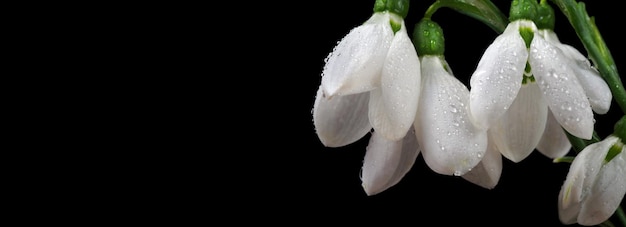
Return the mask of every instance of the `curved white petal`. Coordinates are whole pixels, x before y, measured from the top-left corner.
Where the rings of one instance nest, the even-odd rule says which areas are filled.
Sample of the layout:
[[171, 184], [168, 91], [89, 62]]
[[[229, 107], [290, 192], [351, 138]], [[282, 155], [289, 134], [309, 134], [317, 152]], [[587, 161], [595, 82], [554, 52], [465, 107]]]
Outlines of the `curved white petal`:
[[387, 140], [375, 131], [373, 132], [368, 145], [366, 151], [361, 174], [362, 186], [367, 195], [373, 195], [381, 192], [398, 183], [412, 167], [419, 153], [419, 148], [414, 130], [412, 128], [402, 140], [394, 141]]
[[421, 80], [419, 59], [403, 24], [402, 28], [397, 32], [392, 42], [383, 68], [381, 80], [381, 88], [372, 92], [372, 94], [380, 93], [382, 100], [377, 100], [372, 97], [371, 102], [379, 107], [374, 108], [370, 108], [370, 121], [375, 131], [381, 134], [386, 138], [390, 140], [397, 140], [402, 139], [413, 124], [418, 105]]
[[581, 208], [580, 205], [580, 201], [571, 201], [571, 199], [565, 207], [563, 202], [566, 197], [564, 196], [569, 193], [568, 190], [561, 189], [559, 192], [557, 205], [558, 209], [558, 213], [559, 219], [562, 223], [567, 225], [576, 223]]
[[583, 88], [588, 98], [592, 108], [595, 113], [601, 114], [605, 114], [609, 111], [611, 104], [612, 98], [612, 94], [608, 85], [599, 75], [599, 73], [593, 68], [589, 70], [586, 70], [578, 68], [574, 68], [578, 79], [580, 81]]
[[468, 112], [469, 91], [460, 81], [444, 69], [443, 65], [446, 61], [434, 56], [423, 56], [422, 61], [422, 90], [415, 122], [415, 129], [425, 162], [431, 169], [440, 174], [461, 176], [477, 165], [486, 152], [487, 142], [486, 130], [480, 130], [471, 123]]
[[551, 30], [543, 30], [542, 33], [546, 40], [550, 42], [561, 50], [571, 60], [570, 67], [572, 67], [577, 78], [580, 82], [588, 98], [594, 112], [601, 114], [607, 113], [610, 107], [612, 99], [612, 94], [608, 85], [600, 76], [599, 72], [595, 68], [591, 66], [590, 60], [575, 48], [569, 45], [561, 43], [557, 37], [556, 33]]
[[518, 23], [511, 23], [501, 35], [497, 37], [491, 45], [486, 50], [479, 62], [476, 70], [473, 74], [470, 81], [470, 107], [472, 118], [475, 124], [484, 129], [489, 128], [498, 118], [504, 114], [513, 101], [517, 94], [521, 85], [524, 70], [528, 56], [528, 52], [526, 47], [524, 41], [518, 31], [519, 26]]
[[318, 137], [325, 146], [330, 147], [340, 147], [354, 142], [366, 135], [372, 128], [368, 119], [368, 113], [369, 93], [364, 93], [342, 96], [337, 96], [332, 98], [324, 97], [321, 86], [317, 92], [316, 98], [313, 109], [313, 121]]
[[590, 190], [589, 195], [583, 202], [578, 216], [577, 223], [584, 225], [597, 225], [609, 219], [617, 209], [623, 199], [626, 192], [626, 147], [624, 147], [621, 153], [603, 166], [598, 173], [598, 177]]
[[604, 140], [587, 146], [578, 154], [570, 166], [569, 171], [559, 193], [559, 215], [563, 223], [571, 223], [572, 215], [579, 212], [579, 207], [588, 195], [595, 182], [609, 148], [618, 140], [616, 137], [609, 136]]
[[555, 118], [551, 111], [548, 111], [548, 115], [545, 129], [539, 142], [536, 148], [539, 152], [548, 157], [552, 159], [559, 158], [564, 156], [568, 154], [572, 146], [567, 137], [561, 126]]
[[489, 137], [489, 143], [485, 155], [477, 166], [462, 176], [466, 180], [487, 189], [492, 189], [498, 184], [502, 171], [502, 156], [498, 150], [495, 144], [491, 142], [491, 137]]
[[517, 163], [528, 157], [536, 147], [540, 140], [545, 128], [547, 119], [548, 107], [536, 83], [532, 82], [522, 86], [515, 100], [507, 111], [489, 130], [494, 143], [497, 145], [498, 149], [503, 156], [512, 161]]
[[368, 22], [353, 29], [341, 40], [325, 60], [326, 63], [323, 69], [322, 76], [322, 85], [324, 94], [329, 97], [359, 93], [371, 90], [379, 86], [380, 82], [380, 76], [385, 58], [389, 48], [390, 43], [393, 37], [393, 32], [389, 24], [389, 14], [375, 13]]
[[573, 71], [567, 64], [568, 60], [561, 50], [552, 45], [539, 36], [535, 36], [531, 43], [529, 61], [534, 76], [552, 112], [559, 123], [569, 132], [573, 135], [585, 139], [591, 139], [594, 128], [594, 124], [593, 113], [586, 95], [578, 80], [575, 76]]

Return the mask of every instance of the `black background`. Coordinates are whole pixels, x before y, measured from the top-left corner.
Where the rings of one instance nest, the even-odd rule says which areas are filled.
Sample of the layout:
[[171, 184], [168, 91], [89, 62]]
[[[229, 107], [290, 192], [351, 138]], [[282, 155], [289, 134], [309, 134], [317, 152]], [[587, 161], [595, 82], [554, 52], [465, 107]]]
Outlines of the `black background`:
[[[259, 63], [252, 68], [237, 68], [234, 70], [253, 70], [246, 78], [253, 78], [254, 93], [241, 105], [248, 106], [244, 124], [230, 135], [236, 139], [229, 148], [243, 146], [243, 152], [227, 150], [221, 151], [234, 153], [235, 164], [215, 171], [226, 180], [213, 186], [224, 191], [209, 197], [216, 201], [222, 199], [229, 201], [216, 207], [228, 213], [240, 214], [241, 218], [228, 219], [235, 222], [251, 220], [261, 223], [302, 225], [309, 224], [372, 224], [391, 225], [397, 223], [412, 226], [469, 225], [527, 225], [560, 226], [557, 211], [557, 196], [570, 164], [556, 163], [536, 151], [523, 161], [516, 163], [503, 159], [503, 171], [498, 185], [492, 190], [484, 189], [460, 178], [436, 174], [426, 166], [420, 154], [409, 173], [396, 185], [377, 195], [367, 196], [362, 189], [359, 174], [369, 135], [355, 143], [339, 148], [324, 148], [314, 132], [311, 112], [325, 58], [342, 37], [371, 16], [374, 0], [362, 1], [322, 1], [257, 3], [260, 8], [251, 9], [257, 15], [240, 26], [247, 32], [242, 45], [253, 49], [242, 55], [245, 61]], [[431, 18], [443, 27], [446, 43], [446, 58], [457, 78], [466, 85], [484, 50], [498, 34], [478, 21], [447, 8], [442, 8]], [[595, 18], [599, 29], [612, 53], [619, 72], [623, 71], [624, 56], [619, 29], [614, 27], [617, 10], [605, 2], [587, 2], [588, 13]], [[557, 20], [555, 30], [562, 42], [573, 46], [585, 53], [584, 48], [566, 19], [555, 6]], [[596, 116], [596, 130], [602, 138], [612, 132], [613, 122], [622, 113], [614, 102], [610, 112], [604, 116]], [[433, 1], [414, 1], [411, 4], [406, 23], [410, 35], [414, 25]], [[507, 16], [510, 1], [494, 0]]]

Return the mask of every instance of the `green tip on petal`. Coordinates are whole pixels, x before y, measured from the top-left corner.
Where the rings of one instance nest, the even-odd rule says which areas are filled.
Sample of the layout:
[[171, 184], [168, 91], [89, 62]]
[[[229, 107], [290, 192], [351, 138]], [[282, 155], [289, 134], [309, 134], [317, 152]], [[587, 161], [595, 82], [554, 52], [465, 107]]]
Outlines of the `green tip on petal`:
[[527, 48], [530, 48], [530, 45], [532, 40], [534, 36], [534, 32], [531, 28], [525, 27], [520, 27], [519, 30], [520, 34], [524, 40]]
[[429, 19], [425, 18], [419, 22], [415, 25], [413, 33], [413, 42], [417, 52], [419, 56], [428, 55], [443, 55], [445, 50], [443, 30], [437, 23]]
[[509, 20], [512, 21], [523, 19], [527, 19], [530, 20], [535, 21], [535, 18], [537, 18], [537, 10], [538, 4], [536, 0], [513, 0], [511, 4], [509, 15]]
[[545, 29], [554, 30], [555, 22], [555, 18], [554, 9], [546, 2], [548, 1], [541, 1], [537, 8], [537, 16], [534, 21], [538, 29]]
[[524, 75], [523, 77], [522, 84], [527, 84], [535, 82], [535, 80], [534, 76], [530, 75], [532, 76], [528, 76]]
[[607, 153], [607, 154], [604, 161], [607, 163], [611, 161], [614, 157], [621, 153], [624, 146], [625, 145], [621, 142], [619, 141], [612, 146], [611, 147]]

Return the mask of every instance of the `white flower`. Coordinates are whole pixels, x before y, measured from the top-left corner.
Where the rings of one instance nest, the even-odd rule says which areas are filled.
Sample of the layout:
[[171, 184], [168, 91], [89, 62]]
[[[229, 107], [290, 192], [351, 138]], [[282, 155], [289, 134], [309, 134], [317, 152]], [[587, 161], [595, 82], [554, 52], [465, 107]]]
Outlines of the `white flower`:
[[440, 174], [461, 176], [476, 166], [481, 160], [487, 150], [487, 131], [475, 127], [470, 120], [468, 104], [469, 98], [469, 91], [466, 86], [454, 77], [443, 57], [427, 55], [421, 58], [423, 84], [417, 113], [414, 124], [422, 155], [426, 163], [431, 169]]
[[402, 140], [393, 141], [380, 136], [377, 131], [373, 132], [368, 145], [361, 173], [362, 186], [368, 195], [373, 195], [381, 192], [398, 183], [412, 167], [416, 159], [421, 152], [428, 166], [434, 171], [441, 174], [461, 176], [483, 187], [492, 188], [497, 184], [502, 168], [501, 157], [497, 150], [487, 153], [487, 136], [485, 131], [477, 128], [471, 123], [468, 113], [468, 89], [457, 79], [453, 75], [442, 56], [427, 55], [422, 57], [421, 67], [423, 83], [420, 103], [414, 124], [414, 130], [410, 130]]
[[[363, 137], [372, 128], [389, 140], [396, 141], [402, 139], [412, 125], [418, 105], [420, 82], [420, 64], [419, 59], [407, 32], [403, 19], [398, 15], [386, 11], [375, 13], [363, 24], [351, 30], [337, 45], [327, 58], [322, 74], [322, 80], [316, 98], [313, 110], [313, 119], [317, 134], [324, 146], [335, 147], [347, 145]], [[402, 25], [399, 30], [394, 33], [391, 23]]]
[[[573, 135], [585, 139], [591, 139], [594, 127], [593, 110], [597, 113], [607, 113], [612, 98], [609, 88], [584, 56], [571, 46], [561, 44], [551, 30], [538, 30], [532, 21], [522, 19], [511, 22], [502, 34], [496, 38], [484, 53], [470, 82], [470, 109], [473, 122], [480, 127], [490, 130], [494, 135], [494, 142], [505, 157], [515, 162], [523, 160], [536, 148], [545, 155], [552, 158], [561, 157], [571, 148], [561, 127]], [[534, 34], [528, 49], [520, 33], [520, 29], [530, 31]], [[525, 72], [527, 62], [530, 67], [531, 72]], [[554, 139], [557, 143], [549, 144], [549, 139]]]
[[598, 71], [592, 66], [587, 58], [575, 48], [567, 44], [563, 44], [559, 41], [558, 37], [554, 31], [547, 29], [541, 29], [536, 32], [547, 41], [561, 50], [568, 59], [569, 61], [568, 66], [572, 68], [576, 77], [580, 82], [588, 98], [593, 111], [599, 114], [603, 114], [607, 113], [610, 107], [612, 98], [612, 94], [608, 85], [600, 76]]
[[497, 147], [492, 141], [494, 140], [489, 136], [494, 134], [488, 132], [489, 142], [486, 152], [484, 156], [477, 166], [465, 174], [460, 177], [470, 182], [487, 189], [492, 189], [498, 184], [502, 171], [502, 156]]
[[535, 148], [539, 142], [545, 129], [548, 113], [548, 107], [536, 83], [528, 83], [522, 85], [515, 99], [503, 116], [495, 121], [489, 130], [490, 135], [502, 155], [511, 161], [518, 162], [526, 158]]
[[[597, 225], [609, 219], [619, 206], [626, 192], [626, 147], [620, 141], [618, 137], [610, 136], [601, 141], [590, 145], [583, 149], [575, 158], [569, 169], [566, 179], [560, 191], [558, 198], [558, 205], [559, 217], [562, 223], [567, 224], [578, 223], [582, 225]], [[614, 157], [608, 162], [604, 161], [610, 149], [615, 146], [621, 146], [621, 152]]]
[[548, 117], [546, 123], [545, 129], [541, 139], [537, 145], [536, 149], [541, 153], [549, 158], [554, 159], [562, 157], [566, 155], [570, 150], [572, 146], [567, 136], [560, 125], [555, 118], [551, 111], [548, 111]]
[[367, 195], [373, 195], [381, 192], [398, 183], [412, 167], [420, 152], [418, 142], [412, 127], [402, 140], [394, 141], [388, 140], [381, 136], [375, 131], [371, 135], [369, 143], [367, 147], [361, 173], [362, 186]]

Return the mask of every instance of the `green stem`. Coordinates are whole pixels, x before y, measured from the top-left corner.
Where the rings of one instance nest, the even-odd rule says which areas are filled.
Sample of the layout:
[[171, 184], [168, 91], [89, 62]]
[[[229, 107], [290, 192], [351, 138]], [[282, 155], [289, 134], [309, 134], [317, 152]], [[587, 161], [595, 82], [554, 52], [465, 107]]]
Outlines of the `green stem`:
[[599, 71], [602, 77], [608, 84], [616, 102], [620, 107], [623, 113], [626, 113], [626, 90], [620, 79], [617, 69], [611, 54], [602, 37], [597, 27], [593, 18], [590, 18], [586, 11], [584, 3], [579, 3], [574, 0], [552, 0], [559, 8], [568, 19], [588, 53], [592, 61]]
[[553, 163], [572, 163], [574, 161], [575, 157], [571, 156], [566, 156], [562, 157], [553, 159]]
[[600, 223], [600, 226], [603, 227], [615, 227], [615, 225], [609, 220], [607, 220], [602, 223]]
[[482, 22], [498, 33], [502, 33], [508, 24], [508, 18], [502, 13], [498, 7], [489, 0], [438, 0], [431, 4], [424, 15], [424, 18], [431, 19], [432, 15], [441, 7], [447, 7], [465, 15], [469, 16]]
[[563, 130], [565, 133], [576, 153], [577, 153], [581, 152], [584, 148], [590, 144], [598, 142], [601, 140], [596, 131], [594, 131], [591, 139], [589, 140], [582, 139], [571, 134], [564, 129]]
[[621, 222], [624, 227], [626, 227], [626, 215], [624, 211], [621, 206], [618, 206], [618, 207], [614, 215], [618, 218], [617, 219]]

